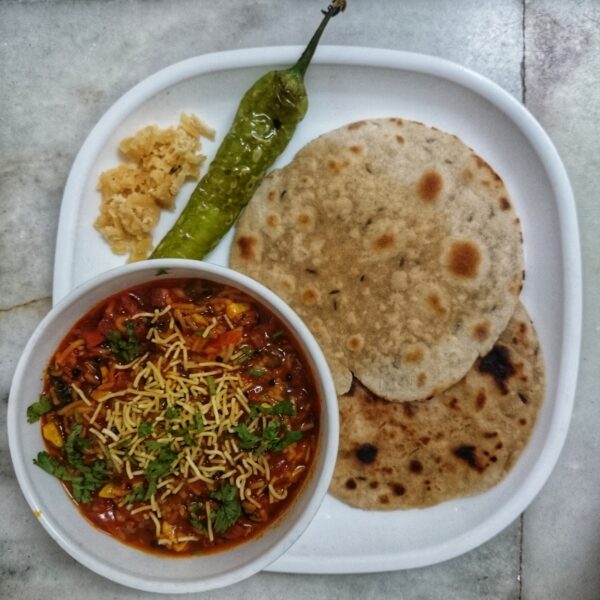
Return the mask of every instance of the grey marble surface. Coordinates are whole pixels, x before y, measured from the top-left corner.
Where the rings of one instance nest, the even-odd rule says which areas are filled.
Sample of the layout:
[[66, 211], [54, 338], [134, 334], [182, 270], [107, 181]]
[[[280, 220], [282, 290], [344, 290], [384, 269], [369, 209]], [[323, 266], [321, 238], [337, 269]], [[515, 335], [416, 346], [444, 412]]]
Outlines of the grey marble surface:
[[[445, 563], [417, 570], [363, 575], [325, 576], [260, 573], [243, 584], [205, 595], [214, 598], [297, 598], [508, 599], [600, 599], [600, 470], [598, 466], [600, 407], [595, 386], [598, 382], [600, 317], [600, 145], [600, 3], [590, 0], [504, 0], [424, 0], [417, 2], [350, 0], [350, 10], [326, 32], [325, 43], [393, 48], [438, 55], [466, 65], [497, 82], [525, 104], [551, 135], [568, 169], [574, 187], [582, 235], [584, 276], [584, 325], [581, 368], [574, 415], [566, 447], [548, 483], [527, 511], [503, 532], [477, 550]], [[147, 595], [120, 586], [91, 573], [62, 551], [35, 521], [20, 493], [11, 464], [6, 433], [6, 410], [12, 373], [26, 340], [50, 306], [54, 246], [62, 191], [72, 160], [93, 125], [118, 97], [140, 80], [164, 66], [193, 55], [230, 48], [303, 43], [321, 4], [318, 0], [175, 0], [28, 0], [2, 0], [0, 10], [0, 598], [43, 599], [72, 595], [89, 598], [141, 598]]]

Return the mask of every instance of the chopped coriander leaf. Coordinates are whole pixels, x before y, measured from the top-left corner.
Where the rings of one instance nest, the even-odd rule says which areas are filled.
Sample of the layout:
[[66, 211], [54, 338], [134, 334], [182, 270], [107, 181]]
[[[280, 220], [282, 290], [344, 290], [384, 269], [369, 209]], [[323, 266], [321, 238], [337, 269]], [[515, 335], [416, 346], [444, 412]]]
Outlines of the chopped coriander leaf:
[[281, 428], [281, 422], [273, 420], [269, 422], [265, 428], [262, 433], [262, 440], [260, 445], [257, 450], [257, 454], [262, 454], [267, 451], [271, 449], [279, 440], [279, 432]]
[[203, 505], [198, 502], [192, 502], [188, 507], [188, 520], [193, 527], [203, 533], [207, 533], [206, 514]]
[[52, 403], [49, 397], [45, 394], [41, 394], [38, 401], [30, 405], [27, 409], [27, 419], [28, 423], [33, 423], [39, 420], [42, 415], [52, 410]]
[[274, 414], [282, 416], [296, 416], [296, 408], [293, 402], [289, 400], [282, 400], [274, 405], [273, 409], [271, 414]]
[[216, 395], [216, 388], [214, 378], [213, 376], [209, 375], [206, 379], [207, 384], [209, 392], [209, 393], [211, 397]]
[[233, 501], [237, 496], [237, 488], [228, 483], [224, 482], [219, 489], [211, 493], [210, 496], [213, 499], [224, 503]]
[[[256, 452], [259, 454], [269, 451], [280, 452], [285, 448], [299, 440], [302, 439], [303, 435], [301, 431], [295, 431], [289, 430], [277, 421], [271, 421], [264, 430], [262, 436], [262, 441]], [[280, 437], [281, 430], [283, 430], [283, 438]]]
[[246, 424], [241, 423], [233, 428], [233, 431], [237, 434], [239, 442], [239, 446], [244, 450], [248, 450], [253, 448], [260, 442], [261, 438], [251, 432]]
[[91, 501], [94, 492], [104, 485], [108, 478], [105, 461], [97, 460], [92, 465], [87, 467], [83, 474], [83, 478], [81, 482], [74, 481], [72, 484], [73, 490], [73, 496], [75, 500], [87, 503]]
[[290, 445], [298, 441], [303, 438], [303, 433], [298, 430], [291, 430], [285, 429], [284, 433], [284, 437], [274, 444], [272, 448], [275, 452], [281, 452], [285, 448]]
[[126, 363], [131, 362], [140, 355], [140, 346], [138, 341], [133, 332], [133, 325], [132, 321], [126, 321], [126, 331], [127, 337], [125, 338], [120, 331], [116, 330], [109, 331], [106, 336], [109, 343], [111, 352], [122, 361]]
[[152, 461], [149, 464], [145, 471], [145, 474], [148, 486], [144, 500], [148, 500], [156, 492], [158, 480], [165, 475], [171, 470], [173, 463], [177, 457], [177, 453], [167, 446], [162, 446], [157, 457]]
[[106, 466], [103, 461], [97, 461], [92, 465], [82, 465], [80, 470], [71, 470], [59, 461], [45, 452], [40, 452], [33, 461], [35, 465], [64, 482], [71, 483], [73, 497], [77, 502], [88, 503], [91, 501], [93, 493], [101, 487], [107, 481]]
[[236, 361], [238, 364], [242, 364], [247, 361], [250, 357], [254, 355], [255, 351], [254, 349], [249, 346], [246, 346], [241, 349], [241, 354], [237, 357]]
[[253, 377], [257, 378], [262, 376], [266, 374], [267, 370], [263, 368], [259, 368], [249, 367], [246, 370], [248, 374], [249, 374]]
[[241, 505], [238, 494], [237, 488], [226, 482], [218, 490], [210, 495], [211, 499], [215, 500], [219, 502], [219, 506], [213, 516], [213, 525], [215, 530], [219, 533], [223, 533], [229, 529], [239, 518], [242, 512]]
[[283, 400], [272, 405], [262, 404], [252, 404], [250, 414], [251, 418], [254, 418], [260, 414], [276, 415], [281, 416], [293, 416], [297, 413], [294, 404], [289, 400]]
[[165, 412], [164, 414], [165, 418], [170, 419], [174, 419], [178, 417], [180, 415], [181, 411], [180, 409], [173, 406], [169, 406]]
[[148, 421], [143, 421], [138, 427], [138, 433], [140, 437], [146, 437], [150, 435], [153, 431], [153, 426], [152, 422]]
[[131, 445], [132, 441], [132, 437], [129, 435], [125, 437], [124, 437], [118, 442], [116, 444], [116, 448], [118, 449], [122, 449], [127, 447]]
[[81, 480], [81, 475], [72, 473], [66, 466], [43, 450], [42, 452], [38, 453], [37, 457], [32, 461], [35, 465], [41, 468], [48, 473], [65, 482], [71, 482], [74, 480]]
[[64, 445], [64, 453], [68, 463], [77, 469], [86, 468], [83, 460], [82, 451], [89, 447], [91, 443], [89, 439], [81, 437], [83, 427], [80, 423], [76, 423], [72, 428], [68, 435]]
[[153, 440], [152, 440], [144, 442], [149, 451], [159, 451], [164, 448], [168, 446], [168, 442], [160, 442]]
[[203, 431], [204, 429], [204, 422], [202, 414], [200, 411], [199, 411], [194, 414], [194, 429], [199, 433]]
[[[238, 437], [238, 445], [244, 450], [254, 450], [257, 455], [261, 455], [268, 451], [281, 452], [283, 449], [301, 439], [303, 435], [301, 431], [288, 430], [279, 420], [270, 420], [259, 435], [250, 431], [247, 425], [242, 423], [233, 428]], [[280, 436], [283, 431], [283, 437]]]
[[144, 501], [146, 494], [146, 489], [143, 484], [139, 484], [134, 486], [131, 492], [127, 498], [127, 502]]
[[194, 332], [194, 335], [200, 337], [204, 337], [204, 329], [199, 329]]
[[186, 430], [183, 435], [183, 440], [186, 445], [191, 446], [198, 446], [198, 442], [192, 437], [190, 433]]

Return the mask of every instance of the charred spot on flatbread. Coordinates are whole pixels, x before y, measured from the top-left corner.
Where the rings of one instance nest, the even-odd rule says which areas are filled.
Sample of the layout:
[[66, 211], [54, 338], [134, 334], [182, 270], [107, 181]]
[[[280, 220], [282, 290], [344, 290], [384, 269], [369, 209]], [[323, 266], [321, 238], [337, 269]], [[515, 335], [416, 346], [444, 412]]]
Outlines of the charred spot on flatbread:
[[516, 371], [515, 367], [511, 359], [511, 354], [509, 349], [505, 346], [497, 344], [493, 348], [487, 355], [481, 358], [477, 367], [480, 372], [491, 375], [502, 394], [508, 393], [508, 387], [507, 383], [510, 378], [515, 375]]
[[267, 216], [266, 221], [266, 225], [269, 227], [276, 227], [280, 224], [281, 220], [279, 215], [275, 213], [272, 213]]
[[417, 184], [417, 193], [420, 199], [426, 202], [434, 202], [438, 197], [443, 187], [443, 180], [441, 175], [435, 170], [429, 170], [422, 175]]
[[395, 495], [399, 497], [404, 496], [406, 492], [406, 488], [401, 484], [397, 483], [393, 483], [395, 484], [392, 484], [392, 489]]
[[487, 400], [487, 398], [486, 393], [484, 388], [483, 388], [478, 391], [475, 402], [475, 411], [479, 411], [483, 409]]
[[236, 243], [239, 253], [239, 257], [243, 260], [247, 261], [252, 260], [256, 258], [256, 253], [257, 237], [250, 235], [243, 235], [236, 238]]
[[303, 213], [297, 216], [297, 223], [300, 225], [305, 225], [309, 223], [310, 219], [309, 215]]
[[378, 450], [377, 447], [369, 443], [364, 443], [359, 446], [355, 452], [357, 459], [361, 462], [365, 464], [372, 464], [376, 459]]
[[423, 471], [423, 466], [421, 462], [413, 459], [409, 463], [409, 469], [412, 473], [417, 474], [421, 474]]
[[471, 468], [481, 473], [485, 468], [480, 462], [477, 455], [477, 448], [473, 445], [465, 444], [457, 447], [453, 449], [453, 454], [459, 459], [465, 462]]
[[335, 174], [339, 174], [351, 164], [348, 160], [342, 160], [330, 159], [327, 161], [327, 165], [330, 171]]
[[472, 333], [473, 337], [481, 341], [485, 340], [489, 337], [490, 333], [490, 324], [488, 320], [482, 320], [476, 324], [473, 328]]
[[353, 335], [349, 336], [346, 342], [346, 347], [353, 352], [357, 352], [361, 351], [364, 347], [364, 339], [362, 335], [358, 334]]
[[415, 347], [407, 350], [404, 354], [403, 358], [405, 362], [418, 364], [422, 362], [425, 356], [424, 350], [420, 347]]
[[310, 305], [317, 304], [320, 298], [319, 292], [317, 288], [313, 286], [307, 286], [301, 290], [301, 300], [302, 304], [306, 305]]
[[455, 276], [459, 278], [469, 279], [473, 279], [477, 277], [479, 267], [481, 260], [481, 253], [476, 243], [469, 240], [460, 240], [452, 243], [447, 260], [447, 265], [450, 272]]
[[394, 234], [390, 233], [384, 233], [376, 238], [373, 242], [372, 248], [375, 252], [384, 251], [394, 247], [395, 243], [395, 238]]
[[426, 298], [427, 303], [433, 312], [439, 315], [444, 315], [448, 313], [448, 308], [443, 302], [439, 294], [435, 292], [431, 292]]

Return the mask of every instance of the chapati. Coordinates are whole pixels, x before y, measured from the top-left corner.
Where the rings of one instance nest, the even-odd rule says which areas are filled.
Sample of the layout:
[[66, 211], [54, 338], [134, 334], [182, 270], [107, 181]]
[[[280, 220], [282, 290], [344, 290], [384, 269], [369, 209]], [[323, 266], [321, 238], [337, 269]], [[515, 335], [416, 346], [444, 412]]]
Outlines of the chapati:
[[522, 285], [523, 271], [521, 226], [506, 188], [498, 174], [476, 153], [455, 136], [417, 122], [393, 118], [355, 122], [325, 134], [306, 145], [287, 166], [267, 176], [239, 220], [230, 258], [230, 266], [255, 278], [277, 293], [299, 313], [317, 338], [330, 365], [338, 394], [348, 393], [354, 377], [376, 395], [394, 401], [417, 401], [439, 393], [463, 378], [478, 357], [489, 352], [514, 311]]

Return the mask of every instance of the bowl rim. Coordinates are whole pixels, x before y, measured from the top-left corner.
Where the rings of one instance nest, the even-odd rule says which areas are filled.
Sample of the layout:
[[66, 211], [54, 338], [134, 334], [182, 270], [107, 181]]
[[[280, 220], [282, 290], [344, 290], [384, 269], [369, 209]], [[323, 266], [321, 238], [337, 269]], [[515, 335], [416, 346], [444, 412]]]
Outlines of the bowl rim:
[[[325, 497], [334, 471], [339, 439], [339, 418], [336, 392], [331, 373], [322, 351], [311, 332], [294, 310], [277, 295], [259, 282], [234, 270], [202, 261], [169, 258], [140, 261], [119, 266], [99, 274], [76, 287], [50, 309], [34, 330], [21, 354], [14, 372], [9, 395], [7, 418], [9, 449], [15, 473], [22, 493], [40, 523], [58, 545], [80, 563], [96, 573], [123, 585], [145, 591], [164, 593], [186, 593], [204, 591], [234, 584], [262, 570], [286, 552], [303, 533], [315, 516]], [[19, 398], [24, 379], [28, 377], [27, 366], [38, 344], [57, 318], [70, 310], [76, 302], [116, 278], [131, 274], [147, 271], [147, 281], [151, 281], [162, 270], [167, 270], [164, 278], [179, 278], [177, 274], [168, 273], [168, 269], [184, 269], [196, 271], [198, 277], [224, 279], [232, 286], [255, 295], [270, 311], [279, 314], [313, 364], [314, 376], [322, 391], [322, 415], [327, 423], [320, 442], [321, 465], [313, 462], [312, 477], [315, 482], [313, 494], [288, 531], [283, 533], [264, 553], [220, 574], [203, 576], [199, 579], [180, 581], [145, 578], [114, 567], [89, 554], [87, 550], [61, 531], [51, 513], [47, 515], [47, 509], [40, 513], [39, 494], [27, 473], [32, 467], [26, 459], [17, 432], [23, 409], [23, 399]], [[73, 326], [85, 312], [70, 320]], [[102, 300], [97, 300], [87, 306], [87, 311]], [[283, 522], [286, 517], [285, 512], [278, 522]], [[71, 502], [66, 492], [64, 501]], [[113, 295], [117, 292], [107, 293], [106, 297]], [[126, 284], [120, 290], [128, 289]]]

